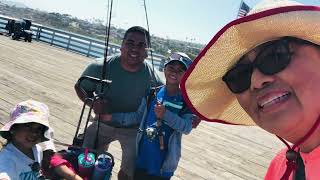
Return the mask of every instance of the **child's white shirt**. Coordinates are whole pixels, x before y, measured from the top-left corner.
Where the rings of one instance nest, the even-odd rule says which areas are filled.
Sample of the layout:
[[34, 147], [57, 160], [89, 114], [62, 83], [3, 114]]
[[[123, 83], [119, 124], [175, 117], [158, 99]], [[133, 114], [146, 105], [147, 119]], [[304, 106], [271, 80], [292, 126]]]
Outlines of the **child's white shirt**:
[[32, 148], [35, 159], [35, 160], [30, 159], [30, 158], [23, 153], [12, 144], [11, 143], [7, 145], [0, 151], [0, 179], [5, 178], [3, 179], [14, 180], [37, 180], [37, 174], [32, 171], [31, 166], [34, 162], [39, 162], [41, 165], [42, 156], [43, 156], [41, 147], [38, 145], [36, 145]]

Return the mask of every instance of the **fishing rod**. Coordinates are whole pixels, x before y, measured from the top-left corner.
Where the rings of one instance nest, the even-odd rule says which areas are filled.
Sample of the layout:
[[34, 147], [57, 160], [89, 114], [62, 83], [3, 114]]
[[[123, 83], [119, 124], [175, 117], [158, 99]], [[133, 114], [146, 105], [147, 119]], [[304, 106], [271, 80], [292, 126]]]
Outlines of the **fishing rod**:
[[[111, 0], [111, 4], [109, 7], [110, 0], [108, 0], [108, 6], [110, 10], [109, 15], [108, 14], [107, 12], [107, 17], [108, 19], [109, 16], [109, 21], [107, 18], [107, 22], [108, 26], [106, 29], [105, 36], [106, 34], [105, 39], [105, 45], [104, 60], [102, 70], [102, 78], [105, 78], [106, 73], [106, 69], [108, 52], [109, 41], [111, 25], [111, 19], [113, 4], [113, 0]], [[104, 89], [104, 85], [101, 90], [102, 93]]]
[[[108, 49], [110, 33], [111, 25], [111, 20], [113, 4], [113, 0], [111, 0], [111, 4], [109, 7], [110, 1], [110, 0], [108, 2], [109, 15], [109, 20], [107, 20], [108, 22], [108, 27], [106, 28], [105, 45], [104, 60], [102, 70], [102, 75], [101, 79], [106, 78], [106, 71], [108, 58]], [[98, 113], [97, 124], [97, 130], [94, 145], [95, 150], [98, 144], [99, 132], [100, 126], [100, 122], [101, 118], [100, 113]], [[102, 98], [104, 91], [105, 86], [110, 84], [111, 83], [110, 79], [108, 84], [102, 84], [101, 90], [100, 92], [100, 96], [98, 97]], [[104, 103], [108, 102], [106, 98], [102, 99], [104, 101]], [[104, 107], [107, 104], [103, 104]]]
[[[79, 146], [81, 147], [85, 138], [88, 125], [88, 124], [90, 120], [91, 114], [94, 104], [97, 100], [102, 100], [103, 102], [103, 108], [106, 108], [105, 105], [109, 105], [108, 103], [108, 99], [102, 97], [106, 87], [107, 88], [108, 88], [112, 81], [106, 79], [107, 64], [108, 58], [108, 49], [110, 33], [111, 25], [111, 19], [113, 3], [113, 0], [108, 0], [107, 22], [105, 34], [105, 48], [104, 55], [103, 64], [101, 72], [101, 78], [92, 77], [90, 76], [86, 76], [80, 77], [76, 85], [80, 93], [84, 95], [84, 103], [81, 112], [77, 127], [77, 128], [73, 141], [73, 145], [75, 146]], [[80, 85], [85, 80], [87, 80], [93, 83], [95, 83], [96, 87], [101, 87], [99, 92], [93, 95], [93, 97], [90, 97]], [[84, 129], [83, 136], [79, 135], [79, 131], [83, 117], [85, 111], [86, 105], [89, 105], [89, 110]], [[94, 144], [94, 148], [96, 148], [98, 140], [99, 129], [100, 125], [100, 115], [98, 112], [97, 117], [97, 125], [98, 127], [96, 132], [96, 136]]]
[[[148, 136], [149, 140], [152, 140], [155, 136], [154, 132], [155, 134], [156, 132], [159, 138], [160, 150], [163, 150], [164, 148], [164, 136], [163, 138], [164, 133], [162, 127], [162, 120], [159, 118], [157, 118], [156, 122], [156, 126], [157, 130], [156, 131], [151, 128], [147, 128], [146, 131], [147, 131], [147, 135], [151, 135], [152, 136]], [[151, 37], [150, 39], [149, 46], [148, 50], [150, 51], [152, 67], [153, 74], [154, 80], [156, 80], [155, 77], [154, 60], [153, 57], [153, 51], [151, 41]], [[147, 9], [146, 4], [146, 0], [143, 0], [144, 4], [145, 15], [146, 19], [147, 27], [149, 34], [151, 34], [150, 31], [148, 17]], [[157, 92], [158, 91], [154, 90], [154, 97], [157, 98]], [[156, 102], [157, 104], [161, 104], [161, 102]]]
[[[151, 41], [151, 37], [149, 40], [149, 47], [147, 48], [150, 52], [151, 60], [152, 64], [152, 68], [153, 74], [155, 73], [154, 64], [153, 55], [153, 51]], [[145, 16], [146, 18], [147, 28], [150, 36], [150, 33], [151, 35], [149, 26], [148, 15], [146, 5], [146, 0], [143, 0], [144, 4]], [[146, 37], [145, 37], [146, 39], [148, 38]]]

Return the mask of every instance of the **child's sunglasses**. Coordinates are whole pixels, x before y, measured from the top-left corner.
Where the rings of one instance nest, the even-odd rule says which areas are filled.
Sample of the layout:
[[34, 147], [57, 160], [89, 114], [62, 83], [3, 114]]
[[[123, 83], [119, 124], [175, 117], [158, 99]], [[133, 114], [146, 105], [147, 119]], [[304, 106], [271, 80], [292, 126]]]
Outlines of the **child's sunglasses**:
[[250, 88], [251, 82], [251, 77], [255, 67], [261, 72], [266, 75], [273, 75], [280, 72], [286, 68], [290, 63], [293, 52], [290, 52], [289, 43], [293, 41], [300, 44], [310, 44], [318, 46], [318, 45], [312, 43], [307, 41], [291, 37], [286, 37], [281, 39], [273, 41], [268, 42], [262, 45], [261, 50], [257, 55], [254, 61], [251, 63], [247, 56], [243, 56], [234, 67], [229, 70], [221, 79], [226, 83], [228, 87], [232, 92], [236, 94], [241, 93], [245, 91]]
[[35, 162], [29, 165], [31, 168], [33, 172], [37, 177], [38, 180], [45, 180], [45, 178], [42, 174], [41, 171], [40, 164], [39, 162]]

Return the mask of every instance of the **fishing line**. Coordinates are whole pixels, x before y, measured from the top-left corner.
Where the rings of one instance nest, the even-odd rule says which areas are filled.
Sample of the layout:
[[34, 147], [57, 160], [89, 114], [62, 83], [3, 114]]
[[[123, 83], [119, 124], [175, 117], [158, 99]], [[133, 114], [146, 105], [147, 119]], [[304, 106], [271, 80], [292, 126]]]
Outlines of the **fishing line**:
[[[102, 70], [102, 79], [105, 78], [106, 70], [107, 61], [108, 51], [109, 39], [110, 35], [111, 23], [111, 19], [113, 4], [113, 0], [111, 0], [111, 2], [110, 4], [110, 0], [108, 0], [108, 5], [107, 18], [107, 22], [105, 34], [106, 35], [105, 38], [105, 45], [104, 60]], [[104, 86], [102, 86], [101, 91], [102, 94], [103, 92]], [[108, 12], [109, 10], [109, 14]]]
[[[155, 71], [154, 66], [153, 51], [151, 43], [151, 37], [150, 37], [148, 42], [149, 42], [148, 47], [149, 45], [148, 49], [150, 52], [151, 59], [152, 65], [152, 70], [154, 75]], [[148, 33], [149, 31], [149, 36], [152, 36], [151, 35], [149, 25], [148, 16], [146, 4], [146, 0], [143, 0], [144, 4], [145, 16], [147, 25]], [[146, 37], [145, 37], [146, 39], [148, 38]]]

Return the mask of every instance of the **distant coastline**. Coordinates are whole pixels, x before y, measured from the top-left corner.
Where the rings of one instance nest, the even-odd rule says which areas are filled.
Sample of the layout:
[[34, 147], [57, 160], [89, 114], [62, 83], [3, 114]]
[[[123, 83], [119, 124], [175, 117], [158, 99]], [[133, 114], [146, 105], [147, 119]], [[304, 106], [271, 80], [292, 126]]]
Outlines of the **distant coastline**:
[[[51, 27], [64, 30], [94, 38], [103, 40], [105, 32], [105, 26], [102, 21], [98, 19], [90, 22], [85, 20], [79, 19], [70, 15], [66, 14], [54, 13], [50, 13], [43, 11], [33, 9], [29, 8], [23, 4], [5, 0], [0, 0], [0, 14], [16, 18], [25, 18], [32, 19], [33, 22], [45, 25]], [[187, 53], [191, 58], [195, 58], [200, 51], [203, 47], [205, 46], [201, 44], [183, 41], [171, 39], [166, 39], [154, 36], [152, 36], [152, 47], [154, 51], [165, 56], [167, 56], [169, 52], [179, 51]], [[118, 28], [111, 26], [110, 39], [111, 42], [116, 44], [120, 44], [120, 43], [125, 31], [125, 29]]]

